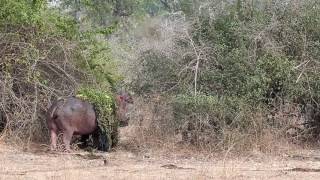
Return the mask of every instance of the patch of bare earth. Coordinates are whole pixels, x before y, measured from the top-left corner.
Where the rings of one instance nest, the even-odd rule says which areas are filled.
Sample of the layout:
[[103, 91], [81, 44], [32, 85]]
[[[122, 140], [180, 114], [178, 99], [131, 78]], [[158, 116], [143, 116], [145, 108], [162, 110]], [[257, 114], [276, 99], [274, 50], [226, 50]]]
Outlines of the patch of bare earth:
[[40, 147], [32, 148], [27, 151], [19, 150], [3, 143], [0, 146], [0, 179], [64, 179], [168, 179], [269, 179], [320, 179], [320, 151], [310, 151], [305, 152], [301, 151], [280, 157], [268, 157], [264, 155], [255, 155], [248, 157], [241, 157], [224, 160], [214, 160], [216, 159], [205, 160], [191, 157], [186, 158], [171, 156], [152, 155], [152, 153], [147, 155], [120, 150], [108, 153], [97, 153], [91, 154], [87, 152], [79, 151], [68, 154], [47, 152]]

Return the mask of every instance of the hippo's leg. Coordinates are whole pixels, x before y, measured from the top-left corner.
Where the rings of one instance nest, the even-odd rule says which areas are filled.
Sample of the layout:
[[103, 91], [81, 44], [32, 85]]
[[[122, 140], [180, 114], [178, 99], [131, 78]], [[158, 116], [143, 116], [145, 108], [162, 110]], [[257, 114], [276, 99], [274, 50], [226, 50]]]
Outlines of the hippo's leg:
[[56, 150], [57, 140], [57, 134], [56, 130], [52, 129], [50, 131], [51, 140], [51, 144], [50, 149], [53, 150], [51, 151]]
[[72, 138], [73, 132], [72, 130], [66, 130], [64, 131], [63, 132], [63, 142], [65, 146], [65, 150], [68, 152], [70, 152], [70, 143]]

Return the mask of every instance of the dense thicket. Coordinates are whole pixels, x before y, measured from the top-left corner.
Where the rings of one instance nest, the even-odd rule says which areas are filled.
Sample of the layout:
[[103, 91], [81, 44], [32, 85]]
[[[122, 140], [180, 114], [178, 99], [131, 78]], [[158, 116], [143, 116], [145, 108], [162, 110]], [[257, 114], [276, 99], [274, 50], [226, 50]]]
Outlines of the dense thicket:
[[0, 73], [0, 111], [1, 121], [0, 126], [3, 131], [4, 137], [20, 140], [27, 142], [35, 140], [42, 141], [48, 141], [48, 133], [45, 122], [45, 113], [52, 100], [62, 96], [75, 95], [75, 91], [80, 87], [84, 86], [88, 86], [110, 92], [114, 86], [114, 82], [120, 77], [116, 73], [115, 64], [111, 58], [110, 51], [106, 43], [96, 38], [100, 33], [89, 31], [79, 31], [79, 26], [73, 18], [59, 14], [56, 10], [48, 8], [46, 0], [19, 1], [21, 0], [4, 0], [0, 2]]
[[[320, 5], [314, 0], [295, 1], [291, 0], [285, 1], [252, 1], [246, 0], [224, 1], [194, 1], [187, 0], [181, 1], [167, 2], [169, 12], [164, 10], [160, 16], [148, 18], [132, 33], [135, 38], [128, 39], [131, 54], [127, 56], [130, 71], [128, 80], [135, 92], [144, 96], [157, 94], [166, 97], [160, 104], [172, 107], [172, 118], [162, 118], [156, 119], [171, 128], [173, 133], [175, 128], [182, 129], [183, 139], [198, 145], [211, 145], [218, 149], [230, 148], [225, 144], [242, 145], [253, 141], [258, 142], [265, 137], [267, 131], [274, 135], [275, 139], [286, 136], [286, 130], [293, 126], [306, 125], [301, 130], [314, 137], [318, 137], [318, 125], [319, 79], [318, 73], [319, 47]], [[162, 108], [157, 101], [156, 108]], [[155, 112], [164, 112], [157, 110], [151, 110]]]
[[[137, 0], [133, 1], [123, 0], [108, 1], [94, 0], [67, 0], [53, 1], [49, 6], [45, 0], [22, 1], [16, 0], [3, 0], [0, 4], [0, 27], [1, 37], [0, 66], [1, 118], [8, 121], [5, 130], [14, 132], [18, 129], [23, 129], [18, 136], [41, 134], [35, 132], [44, 130], [42, 116], [51, 97], [70, 94], [81, 85], [108, 90], [117, 88], [117, 82], [121, 81], [120, 86], [129, 87], [136, 95], [136, 105], [132, 117], [140, 122], [151, 119], [147, 128], [153, 133], [160, 133], [161, 137], [169, 137], [181, 133], [183, 141], [201, 147], [219, 150], [260, 148], [268, 149], [271, 142], [284, 138], [317, 138], [320, 132], [318, 107], [320, 87], [320, 80], [318, 74], [320, 49], [320, 4], [315, 0], [227, 0]], [[119, 66], [121, 75], [116, 72]]]

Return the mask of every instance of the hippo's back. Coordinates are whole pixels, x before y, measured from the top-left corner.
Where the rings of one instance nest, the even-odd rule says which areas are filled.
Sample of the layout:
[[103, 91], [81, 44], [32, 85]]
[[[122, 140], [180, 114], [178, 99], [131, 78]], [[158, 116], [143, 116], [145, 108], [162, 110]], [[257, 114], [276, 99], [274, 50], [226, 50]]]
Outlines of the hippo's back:
[[87, 102], [74, 97], [70, 97], [62, 100], [57, 101], [59, 102], [53, 104], [53, 106], [56, 106], [56, 109], [52, 116], [52, 122], [59, 130], [68, 131], [72, 131], [76, 134], [87, 134], [91, 133], [96, 129], [97, 125], [96, 121], [96, 117], [93, 105]]

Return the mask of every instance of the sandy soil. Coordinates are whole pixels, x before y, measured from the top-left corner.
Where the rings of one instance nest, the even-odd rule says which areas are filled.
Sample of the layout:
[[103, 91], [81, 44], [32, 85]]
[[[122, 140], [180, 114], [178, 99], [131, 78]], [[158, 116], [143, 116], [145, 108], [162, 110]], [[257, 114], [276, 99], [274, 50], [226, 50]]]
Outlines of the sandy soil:
[[147, 155], [138, 155], [127, 151], [119, 150], [109, 153], [99, 153], [91, 154], [87, 152], [75, 152], [67, 154], [46, 152], [40, 148], [24, 151], [2, 143], [0, 146], [0, 179], [24, 179], [22, 180], [40, 179], [136, 179], [234, 179], [320, 179], [320, 151], [310, 151], [303, 152], [300, 150], [298, 152], [276, 157], [268, 157], [264, 155], [259, 155], [247, 157], [241, 157], [225, 160], [221, 157], [219, 161], [214, 159], [208, 160], [201, 160], [193, 158], [170, 157]]

